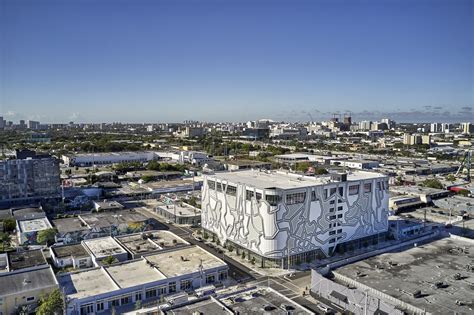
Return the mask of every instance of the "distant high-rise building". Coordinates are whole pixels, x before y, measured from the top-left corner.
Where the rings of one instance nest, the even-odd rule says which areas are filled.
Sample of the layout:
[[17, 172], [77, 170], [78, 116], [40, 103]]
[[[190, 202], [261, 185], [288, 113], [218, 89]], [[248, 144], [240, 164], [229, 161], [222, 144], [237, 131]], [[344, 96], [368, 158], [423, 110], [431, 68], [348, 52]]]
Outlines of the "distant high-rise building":
[[385, 123], [386, 124], [388, 129], [391, 129], [395, 127], [395, 121], [391, 120], [387, 118], [383, 118], [382, 120], [381, 118], [381, 123]]
[[[5, 160], [0, 161], [0, 204], [4, 206], [26, 203], [37, 202], [46, 197], [59, 197], [60, 185], [60, 177], [59, 164], [58, 160], [49, 156], [31, 154], [27, 154], [28, 158]], [[23, 157], [25, 156], [22, 152], [18, 157]]]
[[359, 129], [361, 130], [368, 131], [366, 130], [371, 130], [372, 122], [373, 121], [362, 121], [360, 122], [359, 123]]
[[470, 134], [474, 133], [474, 124], [470, 123], [471, 122], [461, 123], [462, 131], [462, 133], [471, 135]]
[[431, 133], [435, 133], [442, 132], [442, 124], [438, 123], [431, 123], [430, 127], [430, 131]]
[[28, 120], [28, 129], [35, 130], [39, 129], [40, 122], [36, 121]]
[[0, 116], [0, 129], [4, 129], [6, 125], [6, 121], [3, 119], [4, 118]]

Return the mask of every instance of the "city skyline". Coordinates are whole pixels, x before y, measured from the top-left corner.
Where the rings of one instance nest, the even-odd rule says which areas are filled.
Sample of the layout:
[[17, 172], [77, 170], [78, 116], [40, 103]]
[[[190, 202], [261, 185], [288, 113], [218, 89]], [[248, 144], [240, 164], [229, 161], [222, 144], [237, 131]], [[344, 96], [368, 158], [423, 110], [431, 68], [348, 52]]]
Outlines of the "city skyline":
[[331, 113], [351, 111], [356, 120], [390, 118], [402, 122], [473, 121], [473, 1], [413, 1], [406, 3], [395, 1], [278, 2], [271, 5], [265, 1], [218, 2], [122, 1], [117, 2], [99, 1], [40, 2], [3, 0], [0, 16], [1, 38], [4, 44], [1, 53], [0, 113], [8, 120], [28, 119], [49, 122], [161, 122], [191, 119], [206, 121], [245, 121], [260, 117], [291, 121], [308, 121], [310, 115], [317, 120], [330, 119]]

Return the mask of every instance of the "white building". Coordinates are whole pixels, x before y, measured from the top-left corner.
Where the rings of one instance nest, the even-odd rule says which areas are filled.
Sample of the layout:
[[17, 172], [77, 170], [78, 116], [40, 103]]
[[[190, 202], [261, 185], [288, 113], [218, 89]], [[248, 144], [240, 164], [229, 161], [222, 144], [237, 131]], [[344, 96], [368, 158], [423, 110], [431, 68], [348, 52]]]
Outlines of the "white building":
[[159, 158], [154, 151], [143, 151], [141, 152], [118, 152], [96, 153], [85, 154], [63, 155], [62, 159], [66, 165], [75, 166], [75, 165], [80, 166], [105, 165], [117, 163], [134, 162], [147, 162]]
[[381, 234], [383, 237], [388, 229], [388, 177], [380, 174], [360, 171], [344, 174], [333, 174], [314, 177], [301, 176], [289, 173], [279, 172], [240, 171], [205, 176], [202, 194], [202, 226], [207, 232], [217, 236], [222, 244], [229, 242], [235, 245], [238, 251], [243, 250], [246, 256], [263, 266], [288, 266], [288, 255], [291, 264], [308, 261], [329, 256], [337, 250], [349, 250], [371, 241], [376, 242]]
[[192, 291], [202, 286], [226, 283], [228, 268], [226, 263], [197, 246], [190, 246], [171, 251], [149, 255], [133, 260], [108, 266], [97, 267], [66, 274], [58, 275], [58, 281], [67, 298], [67, 308], [65, 314], [69, 315], [106, 314], [122, 314], [124, 310], [130, 310], [138, 302], [143, 305], [150, 304], [156, 304], [162, 297], [182, 291]]
[[377, 161], [361, 160], [331, 160], [331, 165], [337, 165], [354, 169], [362, 170], [366, 170], [375, 168], [379, 166], [379, 162]]
[[52, 260], [55, 267], [59, 268], [72, 267], [77, 269], [82, 268], [92, 267], [92, 259], [90, 255], [81, 244], [74, 244], [70, 245], [66, 245], [52, 246], [49, 248]]

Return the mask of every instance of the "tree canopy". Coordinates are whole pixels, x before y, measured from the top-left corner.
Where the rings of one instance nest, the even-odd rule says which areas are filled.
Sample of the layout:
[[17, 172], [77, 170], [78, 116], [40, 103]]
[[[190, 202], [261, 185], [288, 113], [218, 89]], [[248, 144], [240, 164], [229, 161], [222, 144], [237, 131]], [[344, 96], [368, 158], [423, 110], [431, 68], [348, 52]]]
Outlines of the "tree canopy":
[[56, 289], [53, 291], [48, 295], [41, 298], [39, 307], [38, 308], [36, 312], [37, 315], [49, 315], [53, 314], [58, 315], [63, 313], [63, 307], [64, 303], [63, 301], [63, 297], [59, 289]]

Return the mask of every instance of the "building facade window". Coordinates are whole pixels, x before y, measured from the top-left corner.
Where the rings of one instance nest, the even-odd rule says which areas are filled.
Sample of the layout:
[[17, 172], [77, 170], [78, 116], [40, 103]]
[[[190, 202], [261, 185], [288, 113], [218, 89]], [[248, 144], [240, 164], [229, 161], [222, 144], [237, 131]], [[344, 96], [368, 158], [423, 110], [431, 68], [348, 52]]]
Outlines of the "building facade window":
[[330, 196], [332, 196], [336, 194], [337, 189], [335, 188], [330, 188]]
[[250, 190], [246, 190], [246, 200], [250, 200], [249, 201], [253, 198], [254, 194], [254, 192]]
[[92, 313], [94, 312], [94, 308], [92, 303], [90, 304], [88, 304], [81, 306], [80, 311], [81, 315], [93, 314]]
[[280, 202], [281, 198], [279, 195], [266, 195], [265, 200], [272, 206], [276, 206]]
[[236, 196], [237, 190], [236, 186], [228, 185], [227, 184], [227, 188], [226, 193], [227, 195]]
[[364, 186], [364, 193], [370, 193], [372, 190], [372, 184], [370, 183], [365, 183]]
[[209, 189], [215, 190], [215, 181], [208, 180], [208, 183]]
[[345, 195], [344, 194], [344, 187], [338, 187], [338, 194], [341, 196]]
[[135, 295], [135, 301], [141, 301], [142, 299], [142, 293], [140, 292], [136, 292]]
[[210, 284], [215, 282], [215, 275], [213, 274], [208, 274], [210, 275], [206, 275], [206, 284]]
[[161, 295], [159, 296], [166, 294], [166, 286], [161, 286], [163, 287], [159, 287], [158, 290], [158, 295]]
[[359, 185], [353, 185], [349, 186], [349, 194], [350, 196], [359, 194]]
[[151, 288], [153, 289], [147, 289], [145, 292], [145, 298], [147, 299], [152, 298], [157, 296], [157, 293], [156, 288]]
[[168, 285], [168, 291], [171, 295], [171, 293], [175, 293], [176, 291], [176, 282], [170, 282]]
[[314, 190], [312, 190], [311, 193], [311, 201], [317, 201], [316, 191]]
[[183, 290], [190, 290], [192, 287], [192, 280], [187, 279], [185, 280], [181, 280], [180, 283], [180, 289]]
[[120, 301], [121, 303], [121, 305], [127, 305], [127, 304], [131, 303], [131, 296], [123, 296]]
[[98, 302], [97, 301], [96, 306], [97, 312], [103, 311], [104, 309], [104, 302], [102, 301]]
[[219, 274], [219, 281], [223, 281], [227, 279], [228, 273], [227, 275], [227, 271], [220, 271]]
[[305, 201], [306, 196], [306, 192], [302, 192], [300, 193], [295, 193], [286, 195], [286, 204], [288, 205], [302, 203]]
[[338, 209], [338, 211], [342, 211], [343, 210], [343, 206], [339, 206]]
[[339, 214], [338, 213], [337, 218], [342, 218], [343, 216], [343, 214]]

